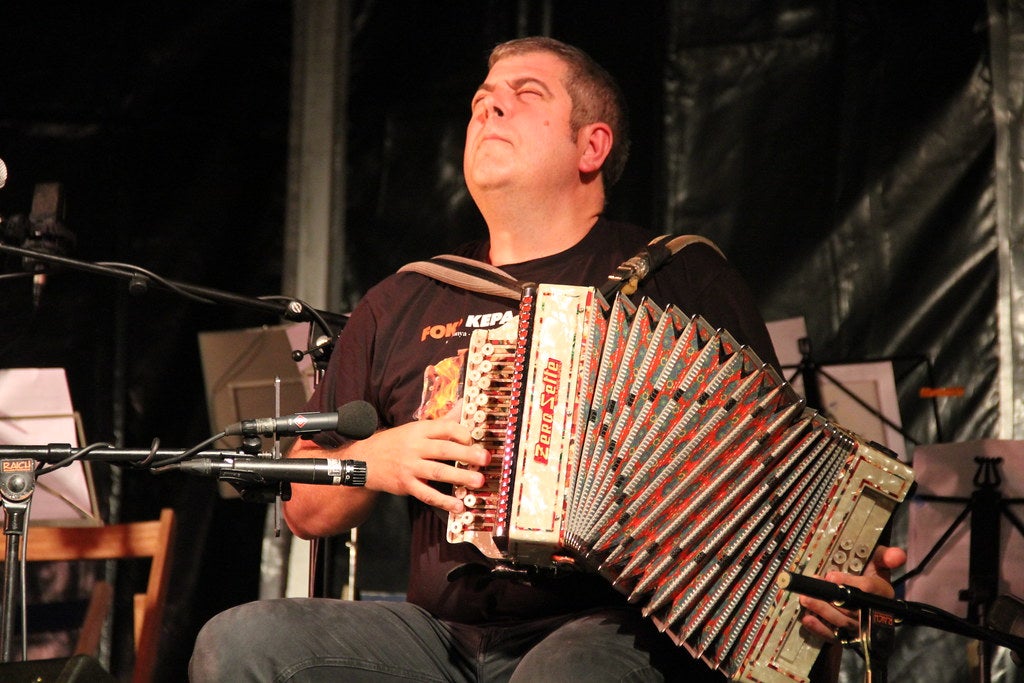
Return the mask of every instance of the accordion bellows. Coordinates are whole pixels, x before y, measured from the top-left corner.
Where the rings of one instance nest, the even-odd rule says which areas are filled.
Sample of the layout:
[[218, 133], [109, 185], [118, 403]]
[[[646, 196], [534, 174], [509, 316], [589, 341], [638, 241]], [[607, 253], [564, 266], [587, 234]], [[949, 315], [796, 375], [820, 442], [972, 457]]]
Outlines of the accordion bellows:
[[823, 643], [800, 630], [798, 597], [777, 587], [776, 578], [783, 571], [819, 576], [833, 569], [861, 574], [896, 505], [907, 495], [913, 478], [910, 468], [811, 410], [777, 372], [731, 336], [677, 310], [619, 296], [609, 307], [594, 288], [541, 284], [524, 292], [518, 316], [502, 327], [473, 332], [465, 366], [462, 421], [493, 456], [482, 490], [457, 490], [468, 511], [449, 516], [448, 541], [471, 543], [500, 564], [600, 572], [689, 653], [736, 680], [779, 682], [805, 681]]

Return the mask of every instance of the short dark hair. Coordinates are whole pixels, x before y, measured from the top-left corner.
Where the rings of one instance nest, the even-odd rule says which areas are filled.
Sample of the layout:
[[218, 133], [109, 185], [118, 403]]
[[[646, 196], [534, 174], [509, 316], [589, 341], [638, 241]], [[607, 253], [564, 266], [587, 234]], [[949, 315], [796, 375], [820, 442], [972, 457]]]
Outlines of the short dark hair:
[[549, 37], [526, 37], [501, 43], [492, 50], [488, 63], [489, 68], [500, 60], [508, 57], [540, 52], [552, 53], [568, 65], [568, 77], [564, 85], [572, 100], [571, 127], [574, 138], [583, 126], [591, 123], [602, 122], [608, 124], [612, 131], [613, 145], [601, 169], [606, 187], [612, 186], [621, 176], [629, 155], [630, 143], [629, 123], [625, 101], [620, 88], [614, 78], [588, 54], [578, 48]]

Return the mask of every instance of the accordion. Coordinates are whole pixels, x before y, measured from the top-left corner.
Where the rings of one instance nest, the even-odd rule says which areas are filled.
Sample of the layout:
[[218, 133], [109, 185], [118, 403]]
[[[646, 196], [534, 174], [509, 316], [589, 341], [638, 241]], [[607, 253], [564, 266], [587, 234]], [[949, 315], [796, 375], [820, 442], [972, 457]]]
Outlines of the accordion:
[[471, 543], [499, 564], [600, 573], [680, 646], [733, 679], [772, 682], [805, 681], [823, 643], [800, 630], [798, 597], [775, 584], [782, 571], [821, 575], [833, 569], [859, 574], [866, 567], [883, 528], [912, 485], [911, 469], [807, 407], [791, 386], [749, 349], [697, 316], [619, 295], [609, 306], [595, 288], [543, 284], [523, 290], [518, 316], [501, 327], [473, 332], [464, 368], [462, 421], [492, 455], [483, 489], [456, 491], [467, 511], [449, 515], [447, 541]]

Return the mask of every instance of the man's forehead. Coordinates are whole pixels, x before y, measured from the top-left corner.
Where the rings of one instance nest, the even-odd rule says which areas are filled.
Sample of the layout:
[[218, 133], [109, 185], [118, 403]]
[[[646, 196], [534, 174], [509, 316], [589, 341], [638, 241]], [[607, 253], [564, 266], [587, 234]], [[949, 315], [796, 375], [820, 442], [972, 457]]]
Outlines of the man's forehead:
[[483, 85], [494, 86], [497, 82], [530, 79], [537, 80], [553, 88], [563, 83], [568, 68], [564, 61], [552, 53], [544, 52], [532, 52], [523, 54], [510, 55], [495, 62], [491, 68]]

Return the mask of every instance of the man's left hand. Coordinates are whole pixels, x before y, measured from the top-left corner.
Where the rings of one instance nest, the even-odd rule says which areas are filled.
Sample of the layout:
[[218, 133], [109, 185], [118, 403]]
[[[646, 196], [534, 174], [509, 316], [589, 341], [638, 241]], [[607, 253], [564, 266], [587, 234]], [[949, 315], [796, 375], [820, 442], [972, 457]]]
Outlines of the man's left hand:
[[[835, 571], [829, 572], [822, 578], [833, 583], [844, 585], [891, 599], [895, 593], [889, 579], [891, 571], [903, 565], [907, 557], [904, 550], [894, 547], [880, 546], [875, 549], [872, 559], [861, 576]], [[856, 610], [850, 610], [836, 606], [832, 603], [805, 595], [800, 595], [800, 605], [806, 609], [801, 619], [802, 625], [816, 635], [830, 642], [838, 642], [837, 634], [841, 629], [856, 634], [860, 628]]]

